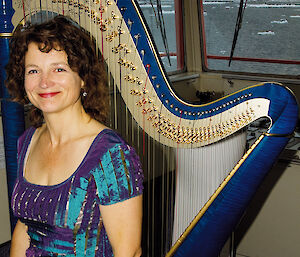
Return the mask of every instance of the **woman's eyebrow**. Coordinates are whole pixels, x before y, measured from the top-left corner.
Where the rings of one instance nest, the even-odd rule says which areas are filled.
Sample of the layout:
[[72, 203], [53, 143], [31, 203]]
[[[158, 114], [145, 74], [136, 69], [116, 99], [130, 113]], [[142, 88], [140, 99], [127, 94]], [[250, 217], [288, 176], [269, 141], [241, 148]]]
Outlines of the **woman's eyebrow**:
[[33, 67], [38, 67], [38, 65], [32, 64], [28, 64], [24, 66], [26, 67], [24, 68]]
[[65, 62], [53, 62], [55, 63], [51, 63], [50, 66], [64, 65], [69, 66], [69, 64]]
[[[51, 63], [50, 66], [64, 65], [69, 66], [69, 64], [65, 62], [53, 62], [55, 63]], [[30, 64], [30, 63], [26, 65], [25, 64], [25, 68], [30, 67], [39, 67], [39, 65], [34, 64]]]

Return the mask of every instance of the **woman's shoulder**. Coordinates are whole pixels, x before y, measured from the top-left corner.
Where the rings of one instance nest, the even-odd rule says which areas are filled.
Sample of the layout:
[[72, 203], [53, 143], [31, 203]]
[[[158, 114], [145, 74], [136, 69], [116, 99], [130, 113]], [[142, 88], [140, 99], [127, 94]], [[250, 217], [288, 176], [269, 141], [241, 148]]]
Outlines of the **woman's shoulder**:
[[96, 165], [96, 166], [100, 163], [109, 165], [113, 164], [126, 162], [127, 163], [134, 163], [136, 166], [140, 166], [140, 159], [134, 148], [126, 142], [126, 140], [118, 133], [112, 129], [106, 128], [101, 130], [94, 140], [91, 146], [87, 155], [88, 157], [88, 163], [92, 166]]
[[108, 146], [110, 146], [116, 144], [124, 144], [128, 145], [124, 138], [117, 132], [115, 130], [108, 128], [104, 128], [99, 134], [100, 138], [99, 138], [102, 142]]
[[125, 140], [119, 135], [119, 133], [114, 130], [95, 120], [92, 120], [92, 122], [90, 122], [89, 127], [86, 128], [85, 132], [89, 135], [93, 135], [94, 139], [92, 145], [95, 149], [95, 145], [101, 148], [106, 148], [106, 149], [114, 145], [115, 144], [127, 144]]
[[124, 152], [130, 151], [129, 152], [135, 153], [135, 152], [134, 148], [130, 146], [122, 136], [114, 130], [109, 128], [105, 128], [98, 134], [94, 141], [92, 146], [93, 148], [93, 152], [96, 152], [98, 156], [102, 156], [108, 153], [112, 153], [116, 150], [121, 150]]
[[30, 127], [24, 130], [24, 131], [19, 138], [19, 140], [23, 140], [23, 142], [26, 138], [27, 137], [34, 133], [34, 131], [37, 129], [33, 127]]
[[30, 142], [30, 138], [31, 138], [33, 134], [36, 129], [37, 128], [31, 127], [30, 127], [26, 129], [18, 139], [17, 143], [17, 147], [18, 151], [19, 152], [23, 144], [27, 142]]

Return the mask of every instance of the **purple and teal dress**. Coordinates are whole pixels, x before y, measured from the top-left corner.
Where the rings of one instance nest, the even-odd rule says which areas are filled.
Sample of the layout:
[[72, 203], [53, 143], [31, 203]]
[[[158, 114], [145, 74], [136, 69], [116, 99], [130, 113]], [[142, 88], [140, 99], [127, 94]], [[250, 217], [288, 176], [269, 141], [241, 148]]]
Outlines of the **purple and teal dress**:
[[11, 203], [14, 215], [28, 226], [28, 233], [30, 237], [30, 246], [26, 252], [26, 256], [106, 256], [114, 256], [101, 216], [99, 205], [111, 205], [142, 194], [143, 188], [143, 175], [140, 162], [135, 150], [131, 147], [113, 130], [107, 129], [102, 130], [95, 138], [82, 162], [73, 174], [65, 181], [56, 185], [46, 186], [29, 183], [23, 176], [24, 164], [26, 153], [35, 129], [30, 127], [18, 140], [18, 175], [14, 189]]

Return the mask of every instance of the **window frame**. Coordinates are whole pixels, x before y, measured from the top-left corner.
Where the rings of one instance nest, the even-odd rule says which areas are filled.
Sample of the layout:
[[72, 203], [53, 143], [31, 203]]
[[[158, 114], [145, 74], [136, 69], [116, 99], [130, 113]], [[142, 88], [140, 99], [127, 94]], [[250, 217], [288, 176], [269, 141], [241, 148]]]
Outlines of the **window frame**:
[[[164, 67], [166, 74], [171, 75], [178, 74], [186, 71], [185, 52], [185, 43], [183, 31], [184, 29], [183, 23], [184, 25], [183, 17], [184, 19], [183, 12], [183, 1], [185, 0], [173, 0], [174, 4], [174, 8], [175, 14], [174, 13], [175, 33], [176, 47], [175, 51], [171, 52], [169, 52], [170, 56], [177, 56], [176, 64], [177, 63], [176, 69], [169, 71]], [[147, 22], [147, 20], [143, 12], [142, 7], [140, 7], [140, 9], [144, 17], [147, 24], [148, 29], [149, 29], [152, 36], [153, 42], [157, 45], [156, 41], [150, 26]], [[161, 52], [157, 54], [160, 56], [162, 64], [163, 64], [163, 62], [162, 58], [167, 56], [166, 52]], [[168, 28], [168, 26], [165, 27]]]
[[[203, 0], [198, 0], [199, 12], [199, 19], [200, 23], [199, 25], [201, 50], [202, 62], [202, 70], [205, 72], [217, 72], [229, 74], [241, 74], [265, 76], [280, 77], [298, 78], [298, 75], [273, 74], [264, 73], [250, 72], [233, 71], [221, 70], [215, 70], [208, 67], [208, 59], [223, 60], [229, 60], [231, 56], [209, 55], [207, 54], [205, 28]], [[236, 61], [262, 63], [266, 63], [287, 64], [300, 65], [300, 60], [272, 59], [274, 58], [259, 58], [245, 57], [233, 56], [231, 61]]]

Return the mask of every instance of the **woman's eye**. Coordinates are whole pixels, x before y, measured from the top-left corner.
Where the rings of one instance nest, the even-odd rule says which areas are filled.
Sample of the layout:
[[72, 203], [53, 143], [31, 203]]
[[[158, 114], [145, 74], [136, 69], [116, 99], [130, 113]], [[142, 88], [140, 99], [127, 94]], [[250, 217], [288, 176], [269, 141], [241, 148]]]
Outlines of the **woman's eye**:
[[66, 71], [65, 69], [61, 68], [57, 68], [56, 70], [57, 72], [61, 72]]
[[39, 72], [36, 70], [30, 70], [26, 73], [30, 74], [34, 74]]

